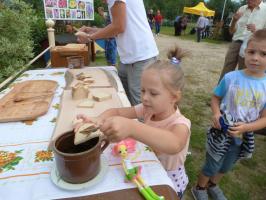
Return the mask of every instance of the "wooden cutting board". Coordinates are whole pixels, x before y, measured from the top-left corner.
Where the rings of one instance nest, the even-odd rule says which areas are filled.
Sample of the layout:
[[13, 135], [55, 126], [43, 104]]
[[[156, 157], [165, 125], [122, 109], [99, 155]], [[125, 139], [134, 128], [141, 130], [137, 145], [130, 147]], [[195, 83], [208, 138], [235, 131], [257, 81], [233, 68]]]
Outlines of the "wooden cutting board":
[[48, 110], [56, 89], [58, 85], [56, 81], [46, 80], [32, 80], [30, 81], [25, 81], [21, 83], [16, 84], [12, 90], [6, 95], [0, 99], [0, 122], [7, 122], [18, 121], [31, 120], [35, 119], [40, 116], [44, 115]]

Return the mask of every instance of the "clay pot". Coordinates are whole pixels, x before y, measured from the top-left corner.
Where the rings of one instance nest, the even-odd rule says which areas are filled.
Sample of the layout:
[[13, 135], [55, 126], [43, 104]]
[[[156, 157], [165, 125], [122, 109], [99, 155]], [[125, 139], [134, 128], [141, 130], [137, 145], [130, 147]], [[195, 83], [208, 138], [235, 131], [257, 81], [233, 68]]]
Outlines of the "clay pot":
[[77, 184], [86, 182], [94, 178], [100, 171], [100, 158], [101, 154], [108, 145], [110, 143], [107, 139], [99, 137], [93, 138], [88, 141], [78, 145], [74, 145], [74, 135], [73, 131], [64, 133], [64, 134], [55, 139], [55, 140], [52, 144], [57, 169], [60, 176], [64, 181]]

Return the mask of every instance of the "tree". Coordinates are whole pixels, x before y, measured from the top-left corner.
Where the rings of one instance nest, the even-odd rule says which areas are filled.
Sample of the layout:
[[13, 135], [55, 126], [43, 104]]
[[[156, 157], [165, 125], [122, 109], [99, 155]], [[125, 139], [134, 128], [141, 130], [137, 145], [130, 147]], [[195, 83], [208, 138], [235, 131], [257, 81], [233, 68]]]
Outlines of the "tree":
[[[207, 7], [210, 9], [215, 10], [215, 18], [216, 20], [220, 20], [222, 15], [222, 12], [224, 4], [224, 0], [218, 0], [220, 1], [214, 0], [209, 0], [207, 3]], [[241, 5], [240, 3], [231, 0], [227, 0], [224, 14], [224, 18], [222, 19], [226, 19], [231, 13], [235, 13], [237, 10]]]
[[146, 10], [151, 9], [152, 9], [156, 12], [157, 9], [159, 9], [164, 17], [167, 19], [172, 20], [174, 20], [177, 15], [182, 15], [184, 6], [194, 6], [198, 4], [202, 0], [169, 0], [165, 1], [159, 0], [144, 0], [144, 2]]
[[1, 81], [9, 76], [16, 71], [23, 67], [29, 60], [29, 59], [33, 57], [33, 43], [31, 34], [32, 32], [32, 24], [36, 22], [37, 18], [35, 17], [34, 12], [29, 5], [22, 1], [16, 0], [5, 0], [0, 2], [1, 13], [0, 14], [0, 28], [1, 32], [0, 39], [0, 69], [1, 67], [0, 79]]
[[36, 19], [35, 21], [32, 21], [31, 26], [32, 31], [31, 33], [32, 39], [34, 43], [34, 47], [33, 51], [37, 54], [41, 52], [42, 51], [40, 43], [46, 39], [47, 38], [47, 34], [45, 22], [45, 16], [44, 12], [43, 1], [41, 0], [23, 0], [29, 5], [31, 5], [32, 10], [33, 8], [34, 15]]

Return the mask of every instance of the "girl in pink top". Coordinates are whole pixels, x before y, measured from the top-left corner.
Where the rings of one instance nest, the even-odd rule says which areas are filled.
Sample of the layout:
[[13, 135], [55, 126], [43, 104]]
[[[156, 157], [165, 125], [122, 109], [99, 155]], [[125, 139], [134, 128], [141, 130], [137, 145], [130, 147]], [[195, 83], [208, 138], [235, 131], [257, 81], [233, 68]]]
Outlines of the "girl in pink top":
[[[78, 115], [77, 118], [87, 122], [94, 122], [99, 126], [101, 131], [107, 136], [110, 141], [117, 142], [130, 137], [142, 142], [149, 146], [154, 150], [162, 164], [168, 173], [169, 177], [173, 180], [178, 196], [181, 198], [188, 182], [187, 176], [185, 172], [184, 164], [188, 149], [190, 134], [190, 121], [181, 114], [177, 106], [181, 98], [181, 91], [184, 85], [184, 75], [180, 65], [181, 60], [187, 53], [177, 47], [168, 53], [169, 61], [157, 61], [144, 69], [141, 79], [141, 97], [142, 103], [134, 107], [120, 108], [115, 108], [107, 110], [95, 118], [90, 118], [84, 115]], [[144, 119], [144, 123], [131, 119]]]

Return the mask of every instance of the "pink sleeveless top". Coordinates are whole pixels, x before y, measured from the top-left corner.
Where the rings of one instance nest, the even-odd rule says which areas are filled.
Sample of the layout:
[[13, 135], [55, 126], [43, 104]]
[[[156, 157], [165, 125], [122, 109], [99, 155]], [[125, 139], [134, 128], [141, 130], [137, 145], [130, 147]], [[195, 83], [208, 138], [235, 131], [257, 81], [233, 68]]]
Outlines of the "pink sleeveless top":
[[155, 152], [158, 158], [166, 170], [169, 171], [175, 170], [179, 167], [184, 165], [184, 161], [185, 162], [189, 144], [190, 132], [191, 123], [189, 119], [185, 118], [180, 112], [178, 108], [177, 108], [176, 112], [167, 118], [163, 120], [159, 121], [153, 121], [151, 120], [152, 114], [150, 113], [145, 112], [145, 110], [142, 104], [139, 104], [134, 107], [138, 118], [142, 118], [144, 119], [144, 123], [153, 127], [169, 130], [173, 125], [178, 124], [182, 124], [188, 127], [189, 133], [188, 131], [189, 136], [186, 142], [186, 144], [184, 148], [178, 153], [173, 155], [166, 154], [161, 152]]

